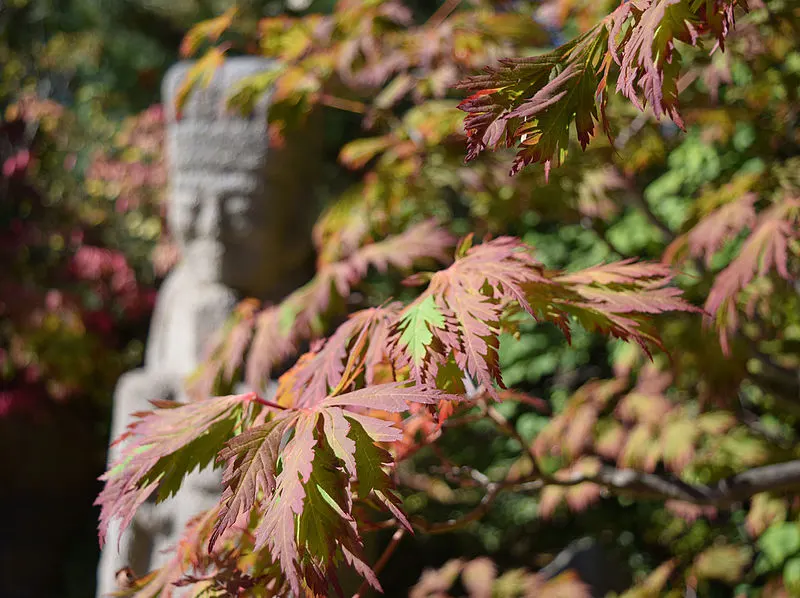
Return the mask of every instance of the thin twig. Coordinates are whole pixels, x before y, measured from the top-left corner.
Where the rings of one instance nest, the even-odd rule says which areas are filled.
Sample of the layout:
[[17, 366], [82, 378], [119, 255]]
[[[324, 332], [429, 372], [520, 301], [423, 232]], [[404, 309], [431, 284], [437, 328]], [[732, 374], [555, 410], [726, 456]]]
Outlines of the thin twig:
[[500, 429], [520, 443], [530, 456], [534, 470], [533, 477], [548, 485], [572, 486], [589, 482], [623, 493], [633, 493], [644, 497], [662, 500], [669, 499], [682, 501], [698, 505], [725, 507], [748, 499], [758, 493], [768, 491], [780, 492], [800, 488], [800, 459], [751, 469], [728, 477], [711, 484], [689, 484], [675, 477], [604, 466], [594, 475], [575, 474], [564, 479], [559, 479], [543, 473], [538, 465], [537, 456], [531, 447], [498, 411], [489, 406], [486, 414]]
[[489, 510], [499, 494], [505, 487], [501, 484], [491, 483], [487, 492], [481, 500], [478, 506], [466, 514], [460, 517], [437, 523], [429, 523], [423, 520], [415, 518], [413, 522], [414, 526], [429, 534], [438, 534], [453, 531], [461, 528], [472, 522], [477, 520], [484, 516]]
[[443, 4], [442, 4], [428, 20], [425, 26], [428, 28], [434, 29], [441, 25], [458, 6], [461, 2], [461, 0], [448, 0]]
[[788, 450], [792, 448], [792, 443], [790, 439], [785, 437], [779, 433], [768, 428], [763, 424], [759, 416], [747, 408], [746, 401], [742, 393], [738, 392], [738, 401], [737, 412], [739, 420], [753, 432], [768, 441], [783, 449]]
[[541, 475], [541, 471], [538, 465], [538, 457], [533, 449], [532, 444], [527, 442], [519, 433], [508, 421], [502, 414], [493, 407], [489, 406], [486, 411], [487, 415], [495, 424], [499, 428], [507, 435], [511, 437], [518, 442], [531, 459], [534, 470], [537, 474]]
[[604, 466], [594, 475], [577, 474], [563, 480], [547, 479], [548, 484], [571, 486], [586, 482], [594, 483], [610, 489], [660, 500], [670, 499], [684, 501], [692, 504], [725, 507], [748, 499], [758, 493], [769, 491], [777, 492], [797, 489], [800, 485], [800, 459], [782, 463], [755, 468], [728, 477], [711, 484], [689, 484], [677, 478], [632, 470]]
[[366, 114], [367, 106], [363, 102], [342, 98], [328, 94], [323, 94], [320, 98], [320, 103], [327, 106], [359, 114]]
[[[387, 546], [373, 567], [373, 571], [377, 577], [380, 573], [386, 565], [407, 531], [401, 527], [396, 530]], [[352, 598], [360, 598], [369, 588], [369, 584], [367, 580], [364, 580]]]
[[544, 482], [535, 475], [513, 481], [508, 479], [501, 482], [488, 482], [480, 484], [486, 488], [487, 492], [476, 507], [462, 516], [438, 523], [432, 523], [416, 518], [411, 523], [421, 531], [430, 534], [438, 534], [450, 532], [462, 528], [468, 524], [481, 518], [487, 513], [501, 492], [525, 492], [538, 491], [544, 486]]
[[800, 400], [800, 377], [796, 371], [792, 371], [780, 365], [775, 363], [771, 356], [759, 350], [754, 348], [751, 352], [752, 357], [758, 361], [762, 367], [764, 375], [772, 379], [781, 386], [790, 392], [792, 392], [799, 402]]
[[481, 421], [485, 418], [485, 414], [481, 413], [474, 414], [470, 414], [459, 417], [450, 417], [442, 423], [442, 427], [451, 428], [464, 426]]
[[618, 151], [624, 148], [624, 147], [633, 136], [637, 133], [649, 122], [651, 115], [649, 112], [640, 112], [630, 124], [617, 135], [614, 141], [614, 148]]
[[462, 487], [465, 487], [464, 481], [472, 482], [469, 486], [474, 487], [477, 485], [483, 487], [487, 487], [491, 484], [491, 480], [484, 474], [478, 470], [468, 466], [457, 466], [451, 465], [449, 466], [435, 466], [430, 469], [434, 473], [443, 474], [449, 480]]

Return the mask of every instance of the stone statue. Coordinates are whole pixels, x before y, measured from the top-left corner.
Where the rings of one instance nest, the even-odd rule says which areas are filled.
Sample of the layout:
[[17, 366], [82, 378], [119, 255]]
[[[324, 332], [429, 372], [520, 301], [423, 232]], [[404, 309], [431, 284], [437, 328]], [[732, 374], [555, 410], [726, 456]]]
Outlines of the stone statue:
[[[146, 348], [144, 367], [121, 376], [114, 395], [111, 438], [119, 437], [131, 421], [130, 413], [150, 409], [150, 399], [186, 401], [184, 379], [197, 368], [211, 335], [222, 325], [240, 298], [248, 296], [275, 301], [302, 283], [311, 262], [310, 228], [314, 215], [309, 186], [314, 146], [298, 132], [279, 149], [269, 147], [267, 127], [268, 93], [248, 116], [226, 109], [226, 99], [238, 80], [273, 67], [270, 61], [252, 57], [230, 59], [217, 71], [210, 85], [192, 93], [180, 116], [174, 108], [175, 98], [191, 62], [178, 63], [166, 75], [162, 90], [167, 126], [167, 159], [169, 178], [167, 217], [169, 228], [181, 248], [181, 261], [169, 275], [159, 291]], [[117, 590], [116, 571], [129, 566], [137, 577], [166, 563], [184, 527], [194, 515], [215, 505], [221, 491], [220, 469], [207, 468], [191, 474], [178, 494], [157, 506], [153, 501], [142, 505], [131, 526], [121, 535], [112, 524], [102, 553], [98, 573], [98, 597]], [[119, 456], [120, 447], [109, 449], [109, 465]]]

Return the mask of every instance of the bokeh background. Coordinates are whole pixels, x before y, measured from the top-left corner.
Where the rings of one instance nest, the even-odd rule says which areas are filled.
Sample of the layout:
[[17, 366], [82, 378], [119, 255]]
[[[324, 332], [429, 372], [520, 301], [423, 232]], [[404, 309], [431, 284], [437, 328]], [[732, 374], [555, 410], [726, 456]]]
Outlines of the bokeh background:
[[[178, 257], [164, 224], [163, 118], [158, 89], [165, 70], [178, 59], [183, 36], [197, 22], [221, 15], [232, 3], [219, 0], [0, 0], [0, 455], [0, 598], [93, 596], [98, 552], [94, 501], [105, 464], [112, 391], [120, 373], [139, 365], [158, 286]], [[397, 214], [444, 216], [453, 232], [518, 236], [537, 248], [537, 257], [549, 267], [575, 269], [629, 256], [660, 260], [666, 248], [712, 208], [749, 192], [798, 187], [798, 84], [800, 73], [797, 31], [785, 26], [791, 3], [773, 0], [763, 20], [753, 19], [738, 40], [739, 58], [702, 58], [685, 92], [688, 132], [613, 100], [611, 109], [628, 124], [619, 134], [617, 151], [600, 139], [583, 155], [573, 148], [568, 164], [545, 181], [540, 168], [509, 183], [504, 164], [463, 166], [463, 137], [453, 142], [444, 112], [422, 112], [409, 121], [426, 144], [423, 185], [393, 188], [361, 187], [387, 196]], [[504, 494], [483, 519], [445, 536], [421, 536], [402, 545], [383, 574], [388, 596], [403, 596], [424, 570], [456, 557], [490, 556], [501, 567], [543, 568], [569, 543], [588, 537], [603, 551], [594, 561], [600, 586], [620, 590], [670, 557], [689, 559], [721, 539], [753, 546], [751, 504], [712, 519], [699, 512], [680, 517], [660, 503], [636, 503], [594, 493], [568, 496], [569, 509], [544, 508], [537, 496]], [[798, 432], [798, 387], [779, 385], [754, 363], [749, 349], [755, 347], [783, 372], [799, 368], [800, 318], [797, 294], [785, 280], [761, 288], [762, 297], [779, 298], [777, 310], [760, 300], [761, 319], [734, 339], [731, 354], [723, 355], [714, 331], [702, 326], [700, 315], [684, 315], [661, 327], [679, 369], [662, 385], [658, 368], [669, 370], [669, 360], [656, 361], [644, 399], [735, 412], [745, 405], [762, 430], [701, 453], [705, 475], [713, 477], [792, 456]], [[530, 324], [516, 341], [500, 346], [505, 382], [544, 400], [549, 409], [561, 414], [575, 391], [592, 378], [614, 378], [617, 366], [636, 362], [621, 344], [577, 330], [569, 346], [556, 328]], [[432, 469], [440, 456], [422, 452], [414, 461], [405, 500], [409, 512], [439, 521], [467, 513], [479, 498], [474, 489], [452, 488]], [[326, 112], [317, 210], [322, 211], [362, 177], [359, 168], [343, 168], [339, 153], [345, 143], [364, 136], [361, 114], [333, 109]], [[478, 422], [449, 433], [439, 447], [452, 460], [489, 472], [507, 467], [519, 456], [519, 447]], [[616, 3], [567, 1], [543, 2], [545, 23], [504, 34], [543, 47], [575, 36]], [[240, 1], [236, 52], [256, 51], [258, 20], [268, 16], [332, 12], [335, 0]], [[679, 279], [689, 299], [701, 306], [717, 273], [730, 262], [745, 238], [740, 235], [703, 268]], [[552, 421], [547, 411], [511, 401], [499, 407], [523, 439], [532, 442]], [[369, 304], [403, 294], [400, 274], [369, 277], [351, 301]], [[800, 532], [795, 526], [775, 543], [779, 562], [751, 575], [753, 589], [800, 553]], [[757, 514], [764, 526], [796, 520], [797, 506], [771, 505], [776, 517]], [[405, 1], [419, 24], [430, 18], [444, 2]], [[705, 584], [702, 596], [732, 596], [740, 578]], [[483, 2], [501, 12], [537, 9], [539, 2]], [[630, 465], [643, 465], [648, 437], [637, 454], [631, 447]], [[326, 211], [330, 234], [336, 234], [337, 211]], [[357, 203], [345, 196], [342, 215]]]

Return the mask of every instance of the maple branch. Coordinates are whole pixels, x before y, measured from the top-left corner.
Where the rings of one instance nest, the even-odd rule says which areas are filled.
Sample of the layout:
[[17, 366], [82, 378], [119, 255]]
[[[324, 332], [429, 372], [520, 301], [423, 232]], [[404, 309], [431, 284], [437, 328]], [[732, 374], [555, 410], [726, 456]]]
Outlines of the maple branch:
[[413, 522], [414, 526], [429, 534], [436, 534], [445, 533], [460, 529], [468, 524], [481, 518], [487, 513], [498, 496], [507, 486], [502, 483], [490, 483], [487, 487], [487, 492], [476, 507], [461, 517], [450, 519], [446, 521], [437, 523], [429, 523], [416, 517]]
[[342, 98], [328, 94], [323, 94], [320, 98], [320, 103], [327, 106], [354, 113], [359, 114], [365, 114], [367, 107], [363, 102]]
[[[609, 466], [602, 466], [596, 474], [590, 475], [577, 473], [565, 479], [559, 479], [543, 473], [538, 464], [537, 456], [533, 449], [496, 409], [488, 407], [486, 411], [488, 417], [505, 433], [519, 442], [531, 458], [534, 471], [528, 480], [517, 483], [513, 488], [518, 491], [537, 489], [544, 485], [572, 486], [587, 482], [594, 483], [609, 489], [661, 500], [678, 500], [698, 505], [724, 507], [749, 498], [758, 493], [768, 491], [784, 491], [800, 487], [800, 459], [756, 468], [725, 478], [713, 484], [690, 484], [671, 476], [665, 476], [628, 469], [619, 469]], [[484, 498], [494, 498], [489, 492]], [[501, 484], [498, 490], [508, 487]]]
[[753, 348], [750, 355], [760, 363], [762, 371], [748, 374], [751, 379], [771, 393], [779, 398], [796, 405], [800, 402], [800, 374], [791, 371], [775, 363], [771, 356]]
[[491, 482], [487, 476], [478, 470], [468, 466], [451, 466], [447, 467], [436, 467], [432, 468], [432, 472], [444, 474], [445, 478], [464, 487], [464, 481], [471, 481], [473, 488], [476, 484], [487, 488]]
[[[377, 577], [386, 565], [407, 531], [403, 528], [399, 526], [394, 533], [389, 543], [373, 567], [373, 571]], [[369, 588], [369, 582], [365, 579], [360, 586], [352, 598], [360, 598]]]
[[434, 29], [443, 23], [458, 6], [461, 2], [461, 0], [448, 0], [442, 4], [428, 20], [426, 24], [426, 27]]
[[763, 374], [748, 374], [748, 377], [757, 385], [771, 394], [778, 404], [787, 411], [795, 415], [800, 415], [800, 397], [798, 397], [798, 384], [788, 384], [783, 380], [779, 380]]
[[690, 484], [675, 478], [627, 469], [618, 469], [605, 465], [594, 475], [577, 474], [564, 480], [546, 480], [550, 484], [570, 486], [586, 482], [596, 483], [609, 489], [639, 494], [649, 498], [678, 500], [698, 505], [725, 507], [747, 499], [758, 493], [769, 491], [787, 491], [800, 486], [800, 459], [782, 463], [754, 468], [750, 470], [724, 478], [713, 484]]
[[501, 492], [528, 492], [541, 490], [546, 483], [537, 474], [532, 475], [516, 480], [507, 479], [503, 481], [482, 483], [477, 479], [480, 485], [485, 487], [487, 491], [477, 506], [462, 516], [438, 523], [432, 523], [416, 518], [413, 521], [414, 526], [426, 533], [433, 534], [445, 533], [462, 528], [466, 525], [483, 517], [489, 510]]
[[745, 396], [739, 391], [738, 398], [737, 414], [739, 420], [754, 433], [781, 448], [788, 450], [792, 448], [792, 444], [791, 440], [776, 431], [772, 430], [765, 426], [758, 415], [747, 408]]
[[652, 114], [648, 111], [644, 111], [639, 113], [631, 123], [616, 136], [614, 147], [617, 151], [623, 149], [630, 139], [636, 134], [650, 121]]
[[460, 427], [484, 420], [485, 414], [481, 413], [477, 413], [475, 414], [471, 414], [458, 417], [448, 417], [442, 424], [442, 428], [451, 428]]
[[509, 436], [518, 442], [527, 453], [531, 460], [535, 473], [544, 479], [541, 472], [538, 462], [538, 457], [535, 452], [531, 443], [527, 442], [502, 414], [493, 407], [489, 406], [486, 410], [487, 416], [494, 422], [496, 426]]
[[[618, 134], [614, 140], [614, 149], [621, 150], [653, 117], [652, 110], [646, 110], [639, 113], [629, 125]], [[681, 92], [693, 82], [697, 79], [699, 75], [698, 71], [690, 71], [681, 77], [678, 81], [677, 85], [679, 94]]]

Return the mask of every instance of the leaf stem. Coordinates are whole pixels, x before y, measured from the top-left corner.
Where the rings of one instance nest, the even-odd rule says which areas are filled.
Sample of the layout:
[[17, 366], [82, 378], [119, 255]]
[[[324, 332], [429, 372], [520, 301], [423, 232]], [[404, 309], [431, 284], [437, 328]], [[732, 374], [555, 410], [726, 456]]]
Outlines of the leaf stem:
[[538, 463], [538, 457], [533, 449], [532, 445], [526, 441], [501, 413], [491, 406], [488, 406], [486, 412], [487, 415], [497, 427], [520, 444], [522, 450], [526, 452], [530, 458], [533, 466], [536, 472], [541, 475], [541, 470]]
[[253, 401], [266, 407], [281, 410], [285, 410], [288, 408], [277, 403], [264, 399], [257, 395], [258, 394], [252, 393], [254, 394]]
[[[394, 533], [389, 543], [375, 564], [373, 570], [376, 576], [379, 575], [390, 559], [406, 532], [405, 528], [398, 527]], [[364, 580], [352, 598], [361, 598], [369, 588], [369, 583], [365, 580]]]

